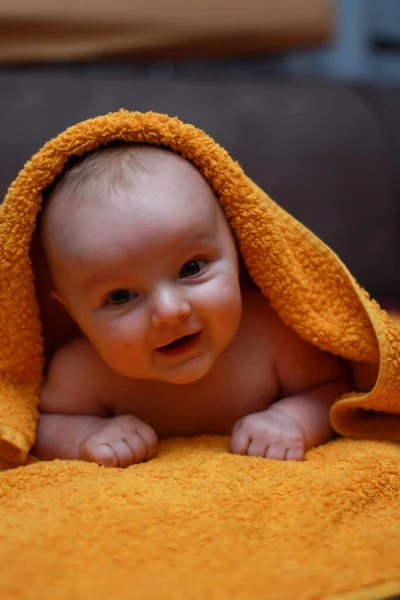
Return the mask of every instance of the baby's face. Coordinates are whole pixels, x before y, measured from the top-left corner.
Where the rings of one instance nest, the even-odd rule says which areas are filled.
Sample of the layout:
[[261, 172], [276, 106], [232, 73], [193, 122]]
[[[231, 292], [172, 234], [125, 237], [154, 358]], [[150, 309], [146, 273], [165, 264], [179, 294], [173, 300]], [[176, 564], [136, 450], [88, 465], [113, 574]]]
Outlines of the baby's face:
[[132, 175], [132, 184], [113, 188], [111, 193], [103, 190], [98, 201], [86, 196], [91, 193], [89, 188], [81, 190], [71, 201], [54, 196], [48, 208], [48, 258], [58, 295], [74, 319], [108, 365], [116, 371], [131, 378], [156, 380], [179, 384], [194, 382], [206, 375], [219, 355], [229, 344], [237, 333], [241, 316], [241, 300], [237, 254], [233, 237], [224, 215], [212, 190], [195, 167], [180, 157], [173, 155], [148, 171], [141, 171]]

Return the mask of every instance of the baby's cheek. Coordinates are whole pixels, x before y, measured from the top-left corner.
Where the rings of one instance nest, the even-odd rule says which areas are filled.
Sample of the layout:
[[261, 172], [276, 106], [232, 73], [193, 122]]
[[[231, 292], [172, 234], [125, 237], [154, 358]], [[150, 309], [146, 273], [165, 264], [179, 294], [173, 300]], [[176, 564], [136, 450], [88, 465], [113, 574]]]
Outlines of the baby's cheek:
[[240, 321], [242, 309], [242, 303], [241, 292], [239, 284], [234, 281], [228, 281], [223, 285], [221, 287], [218, 301], [220, 312], [226, 316], [226, 318], [233, 322], [237, 322]]
[[230, 281], [225, 281], [220, 283], [215, 289], [213, 295], [210, 294], [205, 302], [206, 309], [214, 330], [224, 345], [228, 344], [236, 334], [240, 324], [242, 309], [241, 295], [239, 285], [235, 285], [235, 283]]
[[145, 357], [145, 345], [143, 339], [143, 333], [139, 327], [134, 328], [126, 323], [125, 325], [120, 323], [108, 323], [106, 327], [97, 328], [93, 333], [91, 341], [104, 361], [110, 368], [123, 375], [132, 377], [135, 376], [134, 369], [140, 367], [139, 362]]

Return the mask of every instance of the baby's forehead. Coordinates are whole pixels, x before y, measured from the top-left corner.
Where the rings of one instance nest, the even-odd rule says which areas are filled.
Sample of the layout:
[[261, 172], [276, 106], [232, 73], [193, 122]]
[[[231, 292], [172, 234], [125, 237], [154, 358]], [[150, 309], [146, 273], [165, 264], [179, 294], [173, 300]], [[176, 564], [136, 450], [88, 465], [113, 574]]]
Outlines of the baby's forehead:
[[172, 180], [178, 185], [182, 178], [186, 178], [191, 175], [191, 185], [202, 184], [210, 187], [196, 167], [192, 163], [175, 152], [168, 148], [143, 144], [113, 143], [108, 146], [99, 148], [80, 157], [71, 157], [62, 172], [44, 194], [44, 208], [56, 197], [67, 197], [71, 199], [80, 192], [85, 191], [80, 197], [86, 200], [101, 198], [102, 194], [109, 195], [120, 187], [134, 187], [138, 180], [150, 180], [161, 171], [169, 170]]
[[64, 167], [63, 171], [58, 175], [53, 183], [44, 191], [44, 199], [48, 201], [62, 192], [64, 196], [69, 196], [86, 187], [104, 186], [108, 184], [112, 186], [130, 182], [135, 174], [146, 172], [150, 175], [152, 171], [162, 168], [163, 163], [179, 160], [184, 160], [171, 150], [166, 148], [144, 144], [133, 144], [118, 142], [114, 142], [107, 145], [93, 150], [81, 156], [71, 156]]
[[179, 225], [184, 219], [196, 222], [196, 218], [206, 221], [217, 218], [217, 214], [222, 212], [214, 192], [201, 174], [191, 163], [172, 151], [156, 147], [128, 145], [95, 151], [85, 160], [75, 163], [56, 184], [47, 199], [45, 212], [51, 213], [44, 219], [48, 237], [55, 239], [65, 247], [74, 243], [74, 238], [82, 233], [82, 228], [98, 228], [106, 233], [113, 227], [122, 230], [132, 219], [154, 233], [162, 223]]

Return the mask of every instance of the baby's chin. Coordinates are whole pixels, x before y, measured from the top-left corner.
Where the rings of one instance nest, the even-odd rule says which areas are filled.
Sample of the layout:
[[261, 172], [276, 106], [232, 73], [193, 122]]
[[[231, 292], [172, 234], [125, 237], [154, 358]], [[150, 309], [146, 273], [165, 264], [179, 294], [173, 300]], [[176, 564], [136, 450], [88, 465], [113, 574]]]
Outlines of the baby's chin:
[[209, 368], [197, 369], [186, 369], [178, 370], [174, 373], [166, 373], [155, 377], [156, 380], [169, 384], [176, 385], [187, 385], [194, 384], [205, 378], [211, 370], [212, 364]]
[[165, 377], [156, 380], [169, 384], [174, 385], [187, 385], [194, 384], [203, 379], [208, 373], [201, 373], [203, 374], [189, 375], [184, 375]]
[[187, 385], [194, 384], [205, 378], [211, 370], [216, 360], [209, 357], [197, 357], [195, 358], [169, 369], [163, 369], [154, 374], [154, 379], [158, 381], [173, 385]]
[[128, 372], [119, 368], [115, 368], [115, 365], [107, 364], [111, 369], [119, 375], [128, 379], [152, 382], [157, 382], [174, 385], [184, 385], [193, 384], [199, 381], [205, 377], [211, 369], [211, 367], [199, 369], [170, 369], [166, 371], [147, 373]]
[[204, 351], [186, 361], [177, 364], [169, 368], [156, 368], [151, 379], [173, 385], [186, 385], [195, 384], [204, 379], [216, 368], [219, 358], [224, 352], [229, 345], [227, 342], [226, 347], [220, 348], [211, 347], [204, 349]]

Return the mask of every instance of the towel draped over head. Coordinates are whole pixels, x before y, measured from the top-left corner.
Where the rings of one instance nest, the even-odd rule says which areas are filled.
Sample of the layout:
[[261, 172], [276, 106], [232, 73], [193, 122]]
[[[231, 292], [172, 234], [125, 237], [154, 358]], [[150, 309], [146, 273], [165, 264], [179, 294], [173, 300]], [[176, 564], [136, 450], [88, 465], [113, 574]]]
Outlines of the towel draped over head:
[[400, 330], [396, 322], [369, 297], [334, 253], [306, 228], [281, 208], [246, 176], [237, 162], [211, 138], [195, 127], [161, 114], [121, 111], [89, 120], [71, 127], [49, 142], [27, 163], [10, 187], [0, 211], [0, 458], [19, 464], [25, 460], [34, 442], [38, 415], [38, 398], [44, 367], [45, 300], [41, 305], [38, 289], [40, 278], [34, 272], [35, 255], [34, 244], [36, 219], [41, 207], [42, 193], [62, 170], [70, 157], [78, 156], [114, 141], [160, 145], [171, 148], [198, 168], [215, 192], [238, 241], [241, 254], [253, 280], [283, 320], [305, 339], [321, 348], [347, 360], [354, 375], [354, 392], [336, 401], [331, 411], [331, 421], [337, 432], [346, 436], [393, 440], [400, 440]]

